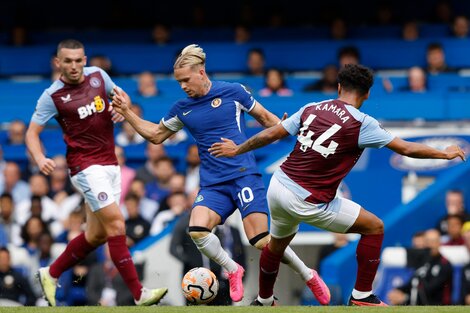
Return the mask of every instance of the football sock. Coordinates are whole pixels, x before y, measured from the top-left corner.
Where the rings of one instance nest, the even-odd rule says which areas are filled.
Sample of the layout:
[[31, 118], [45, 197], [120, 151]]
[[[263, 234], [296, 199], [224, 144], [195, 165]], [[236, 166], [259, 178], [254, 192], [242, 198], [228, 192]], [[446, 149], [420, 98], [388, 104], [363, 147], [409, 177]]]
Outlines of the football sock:
[[259, 266], [259, 297], [263, 299], [267, 299], [273, 296], [274, 283], [275, 283], [278, 273], [282, 255], [278, 255], [273, 253], [269, 250], [268, 246], [265, 246], [262, 251], [261, 254]]
[[258, 302], [259, 302], [265, 306], [271, 306], [274, 300], [274, 296], [272, 294], [272, 296], [266, 299], [262, 298], [259, 295], [257, 298]]
[[199, 250], [203, 254], [214, 261], [222, 267], [229, 272], [235, 272], [238, 268], [237, 263], [231, 259], [227, 253], [222, 247], [220, 241], [218, 237], [212, 233], [210, 233], [206, 236], [201, 238], [193, 238], [193, 241]]
[[356, 251], [356, 255], [358, 266], [357, 276], [356, 281], [354, 288], [358, 291], [364, 292], [368, 292], [372, 290], [372, 284], [376, 274], [380, 261], [381, 248], [384, 234], [374, 234], [372, 235], [362, 235], [357, 247]]
[[289, 245], [284, 252], [284, 254], [282, 258], [282, 263], [286, 264], [287, 265], [300, 275], [304, 281], [308, 281], [309, 280], [313, 277], [312, 270], [308, 267], [305, 264], [296, 254], [292, 249], [291, 249]]
[[134, 299], [139, 300], [141, 295], [142, 286], [139, 280], [137, 272], [131, 256], [126, 243], [126, 235], [117, 235], [119, 236], [108, 237], [108, 245], [111, 258], [114, 264], [118, 270], [124, 281], [127, 286], [133, 295]]
[[82, 233], [76, 237], [68, 243], [63, 253], [50, 265], [49, 272], [53, 278], [58, 278], [65, 271], [77, 264], [81, 261], [91, 252], [96, 248], [88, 243], [85, 237], [85, 233]]
[[367, 298], [369, 296], [372, 294], [372, 291], [364, 292], [359, 291], [355, 289], [353, 289], [352, 294], [353, 298], [358, 300]]

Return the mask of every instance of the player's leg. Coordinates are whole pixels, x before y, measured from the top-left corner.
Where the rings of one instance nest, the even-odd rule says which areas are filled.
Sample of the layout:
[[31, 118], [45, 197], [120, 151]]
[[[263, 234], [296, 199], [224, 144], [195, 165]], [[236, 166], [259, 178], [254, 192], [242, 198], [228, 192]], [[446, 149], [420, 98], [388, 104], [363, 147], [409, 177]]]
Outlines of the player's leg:
[[[270, 240], [270, 236], [268, 232], [268, 222], [267, 217], [268, 213], [267, 204], [264, 186], [260, 177], [256, 175], [251, 175], [237, 181], [239, 193], [237, 197], [241, 203], [240, 207], [244, 225], [245, 232], [251, 245], [262, 250]], [[303, 262], [288, 245], [283, 250], [281, 262], [287, 265], [300, 275], [307, 285], [312, 291], [321, 304], [325, 305], [329, 303], [329, 292], [326, 293], [327, 288], [316, 272], [308, 267]], [[296, 198], [298, 197], [274, 178], [271, 181], [268, 191], [269, 206], [272, 214], [272, 205], [278, 207], [279, 212], [285, 212], [284, 207], [291, 202], [291, 197]], [[294, 220], [289, 222], [291, 223], [293, 232], [287, 234], [284, 232], [277, 238], [284, 238], [296, 233], [298, 226], [298, 221]], [[279, 219], [289, 220], [290, 216], [288, 213], [280, 213]]]
[[224, 222], [227, 217], [233, 213], [233, 205], [230, 198], [226, 194], [223, 188], [214, 187], [209, 190], [204, 188], [200, 190], [191, 213], [189, 224], [189, 234], [197, 247], [203, 254], [217, 263], [224, 269], [229, 280], [230, 288], [230, 295], [233, 301], [237, 302], [242, 299], [244, 290], [242, 282], [242, 278], [244, 274], [244, 269], [231, 258], [228, 253], [224, 250], [218, 237], [212, 233], [212, 229], [217, 225]]
[[379, 265], [384, 228], [383, 223], [378, 217], [362, 208], [360, 205], [350, 200], [342, 198], [336, 198], [328, 204], [330, 212], [337, 212], [333, 222], [325, 228], [331, 231], [343, 233], [357, 233], [362, 234], [356, 250], [356, 256], [358, 268], [356, 281], [349, 304], [351, 305], [384, 306], [385, 304], [372, 293], [372, 284], [376, 274]]
[[385, 305], [379, 298], [372, 294], [372, 284], [379, 266], [382, 245], [384, 234], [384, 226], [382, 220], [367, 210], [361, 208], [359, 215], [352, 227], [346, 232], [351, 233], [360, 233], [361, 237], [357, 246], [356, 252], [356, 256], [358, 267], [356, 281], [349, 304], [354, 305], [381, 306]]

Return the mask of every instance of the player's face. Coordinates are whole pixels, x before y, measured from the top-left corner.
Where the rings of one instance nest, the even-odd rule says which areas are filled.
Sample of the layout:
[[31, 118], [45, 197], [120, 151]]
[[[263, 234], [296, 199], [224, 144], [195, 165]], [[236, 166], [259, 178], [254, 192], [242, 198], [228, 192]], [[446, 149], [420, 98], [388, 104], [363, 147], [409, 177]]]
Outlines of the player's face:
[[86, 63], [86, 57], [83, 49], [74, 49], [62, 48], [59, 52], [56, 59], [56, 66], [60, 69], [63, 80], [67, 83], [72, 84], [76, 84], [81, 83], [84, 79], [83, 73], [83, 69]]
[[196, 98], [205, 95], [206, 91], [204, 87], [205, 81], [204, 76], [204, 71], [201, 67], [197, 67], [193, 68], [189, 66], [187, 67], [179, 68], [174, 70], [174, 77], [179, 83], [184, 92], [189, 96], [187, 97]]

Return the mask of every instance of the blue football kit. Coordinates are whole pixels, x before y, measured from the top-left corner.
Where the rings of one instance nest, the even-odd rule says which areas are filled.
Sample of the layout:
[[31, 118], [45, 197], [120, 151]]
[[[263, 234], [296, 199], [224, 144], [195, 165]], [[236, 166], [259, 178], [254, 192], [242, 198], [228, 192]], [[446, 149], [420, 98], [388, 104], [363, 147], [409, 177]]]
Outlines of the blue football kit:
[[212, 81], [211, 88], [207, 95], [197, 98], [186, 98], [176, 102], [162, 121], [167, 128], [175, 132], [186, 127], [193, 136], [197, 144], [201, 161], [200, 170], [200, 184], [201, 188], [193, 206], [200, 205], [205, 206], [218, 213], [222, 218], [222, 224], [238, 207], [243, 217], [254, 212], [268, 213], [264, 184], [256, 165], [254, 154], [250, 152], [230, 158], [223, 157], [217, 158], [211, 155], [208, 150], [212, 144], [219, 141], [222, 137], [233, 140], [237, 144], [243, 143], [247, 138], [245, 131], [245, 112], [250, 112], [256, 104], [255, 100], [242, 84], [219, 81]]

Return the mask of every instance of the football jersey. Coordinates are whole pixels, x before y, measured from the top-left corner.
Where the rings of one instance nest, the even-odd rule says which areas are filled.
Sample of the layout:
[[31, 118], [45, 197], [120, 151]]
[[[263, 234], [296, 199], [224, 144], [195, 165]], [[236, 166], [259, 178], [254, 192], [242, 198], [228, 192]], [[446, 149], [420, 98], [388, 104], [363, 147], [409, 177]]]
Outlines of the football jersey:
[[40, 97], [31, 121], [44, 126], [51, 118], [55, 118], [62, 128], [67, 149], [66, 156], [71, 175], [74, 175], [92, 165], [118, 165], [114, 150], [114, 128], [109, 109], [109, 98], [115, 85], [107, 74], [98, 67], [84, 67], [85, 80], [79, 84], [68, 84], [60, 80], [55, 81]]
[[220, 141], [222, 137], [233, 140], [237, 144], [243, 143], [247, 138], [245, 134], [245, 120], [244, 113], [252, 110], [256, 102], [250, 93], [241, 84], [218, 81], [212, 81], [212, 85], [207, 95], [197, 98], [186, 98], [176, 102], [162, 121], [167, 128], [175, 132], [179, 130], [185, 126], [193, 136], [196, 142], [201, 161], [200, 170], [200, 186], [207, 186], [226, 181], [249, 174], [258, 173], [253, 152], [229, 158], [223, 157], [217, 158], [211, 155], [208, 151], [212, 144]]
[[306, 201], [317, 204], [330, 202], [335, 196], [341, 180], [348, 174], [359, 158], [366, 147], [380, 148], [391, 142], [394, 136], [380, 126], [377, 120], [361, 112], [352, 106], [340, 100], [328, 100], [318, 103], [309, 103], [289, 118], [282, 122], [283, 127], [292, 135], [297, 137], [297, 141], [293, 150], [287, 159], [275, 173], [276, 177], [287, 187], [295, 192]]

